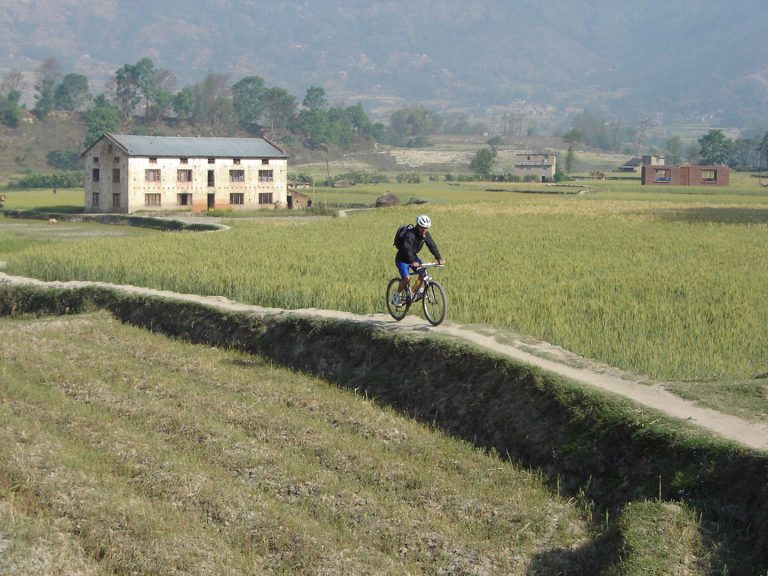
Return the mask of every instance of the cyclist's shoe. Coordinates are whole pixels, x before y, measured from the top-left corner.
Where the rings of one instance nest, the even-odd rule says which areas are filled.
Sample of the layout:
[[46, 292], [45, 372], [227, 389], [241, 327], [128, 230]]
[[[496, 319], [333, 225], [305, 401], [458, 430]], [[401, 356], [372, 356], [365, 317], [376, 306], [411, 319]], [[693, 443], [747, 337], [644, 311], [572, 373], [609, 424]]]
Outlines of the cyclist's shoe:
[[411, 293], [409, 289], [406, 295], [405, 303], [409, 305], [412, 303], [413, 299], [412, 293]]
[[399, 293], [395, 292], [392, 297], [392, 304], [397, 307], [401, 306], [401, 297]]

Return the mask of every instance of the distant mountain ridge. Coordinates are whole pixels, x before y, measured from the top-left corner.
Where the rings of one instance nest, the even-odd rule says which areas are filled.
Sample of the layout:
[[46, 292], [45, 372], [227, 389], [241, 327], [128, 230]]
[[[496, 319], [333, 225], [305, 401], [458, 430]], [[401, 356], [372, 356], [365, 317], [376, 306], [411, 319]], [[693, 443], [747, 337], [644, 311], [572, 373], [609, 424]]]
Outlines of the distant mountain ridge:
[[296, 0], [290, 1], [238, 0], [18, 0], [0, 2], [0, 75], [14, 69], [30, 72], [45, 58], [56, 57], [64, 71], [86, 74], [95, 92], [100, 92], [117, 68], [149, 56], [158, 68], [168, 68], [179, 78], [179, 87], [199, 81], [209, 72], [226, 73], [233, 82], [253, 73], [264, 78], [268, 85], [283, 86], [300, 99], [310, 85], [323, 86], [331, 101], [361, 102], [369, 109], [382, 102], [389, 107], [420, 102], [448, 110], [476, 106], [503, 105], [520, 99], [566, 108], [590, 106], [629, 120], [656, 116], [707, 117], [723, 125], [748, 126], [768, 122], [768, 11], [763, 0], [714, 1], [700, 0], [573, 1], [495, 0]]

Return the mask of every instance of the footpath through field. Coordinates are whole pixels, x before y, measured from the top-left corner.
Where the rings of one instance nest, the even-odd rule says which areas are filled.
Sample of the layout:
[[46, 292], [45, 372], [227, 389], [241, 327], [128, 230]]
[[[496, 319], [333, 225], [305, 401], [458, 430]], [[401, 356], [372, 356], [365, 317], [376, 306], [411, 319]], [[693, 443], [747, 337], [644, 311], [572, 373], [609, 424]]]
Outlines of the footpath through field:
[[45, 282], [35, 279], [8, 275], [0, 271], [0, 282], [62, 288], [78, 288], [88, 286], [98, 286], [115, 289], [128, 293], [141, 294], [199, 303], [226, 310], [251, 313], [257, 315], [275, 315], [279, 314], [323, 317], [365, 323], [384, 330], [420, 333], [434, 333], [462, 340], [579, 383], [621, 396], [666, 415], [679, 419], [756, 450], [768, 450], [768, 424], [753, 422], [700, 406], [695, 402], [683, 399], [666, 390], [661, 384], [635, 379], [613, 368], [591, 362], [557, 347], [525, 337], [503, 334], [504, 343], [484, 326], [485, 334], [469, 327], [448, 323], [433, 328], [415, 315], [398, 322], [383, 314], [361, 315], [337, 311], [315, 309], [285, 310], [242, 304], [223, 297], [192, 295], [125, 285], [116, 285], [99, 282], [76, 281], [62, 282]]

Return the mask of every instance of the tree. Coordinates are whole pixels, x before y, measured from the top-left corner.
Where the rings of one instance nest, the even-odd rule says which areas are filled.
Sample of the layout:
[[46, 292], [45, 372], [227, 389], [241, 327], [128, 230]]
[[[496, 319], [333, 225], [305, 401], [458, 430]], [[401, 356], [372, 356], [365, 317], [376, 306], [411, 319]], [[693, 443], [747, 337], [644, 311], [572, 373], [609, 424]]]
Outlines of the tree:
[[113, 132], [121, 126], [121, 116], [120, 112], [116, 107], [109, 103], [103, 94], [94, 99], [94, 106], [85, 116], [87, 128], [85, 146], [89, 146], [104, 134], [109, 132]]
[[576, 158], [574, 149], [573, 145], [569, 145], [567, 152], [565, 164], [565, 173], [569, 173], [573, 172], [574, 167]]
[[265, 111], [265, 116], [269, 120], [271, 127], [271, 137], [275, 138], [276, 130], [281, 129], [286, 127], [295, 114], [296, 104], [295, 98], [282, 88], [274, 87], [266, 90], [264, 95]]
[[194, 98], [192, 90], [190, 87], [185, 87], [173, 97], [171, 106], [175, 114], [180, 118], [185, 120], [191, 117], [194, 104]]
[[161, 118], [167, 115], [173, 107], [174, 98], [177, 82], [177, 78], [170, 70], [163, 68], [155, 71], [154, 76], [154, 85], [153, 96], [150, 108], [150, 117], [154, 119]]
[[304, 99], [302, 105], [310, 110], [325, 110], [328, 105], [326, 98], [325, 90], [321, 87], [311, 86], [307, 91]]
[[296, 123], [296, 128], [302, 133], [307, 135], [306, 141], [307, 147], [316, 148], [324, 144], [338, 144], [337, 139], [332, 136], [328, 113], [319, 109], [304, 109], [299, 112]]
[[141, 94], [138, 87], [135, 76], [135, 69], [131, 64], [126, 64], [115, 72], [115, 98], [120, 113], [124, 119], [130, 118], [141, 100]]
[[56, 109], [71, 111], [77, 110], [87, 105], [91, 98], [88, 81], [84, 75], [71, 73], [64, 76], [61, 82], [56, 88], [54, 94], [54, 103]]
[[681, 164], [682, 154], [682, 139], [678, 136], [674, 136], [666, 141], [666, 146], [667, 159], [671, 165], [677, 165]]
[[228, 84], [228, 76], [220, 74], [210, 73], [200, 82], [192, 86], [190, 92], [192, 99], [192, 106], [190, 120], [200, 127], [207, 126], [212, 133], [218, 135], [226, 135], [231, 133], [235, 122], [235, 112], [230, 95], [231, 90]]
[[492, 174], [493, 154], [489, 148], [483, 148], [476, 153], [470, 163], [470, 168], [472, 172], [484, 178], [488, 178]]
[[432, 134], [439, 131], [442, 124], [442, 121], [436, 113], [421, 106], [415, 107], [407, 107], [396, 111], [390, 116], [389, 133], [388, 138], [391, 144], [398, 146], [413, 144], [413, 141], [418, 140], [425, 141], [427, 135]]
[[23, 73], [14, 69], [4, 75], [0, 84], [0, 96], [4, 96], [6, 97], [13, 92], [21, 93], [26, 84]]
[[247, 129], [258, 124], [264, 112], [264, 97], [266, 90], [264, 80], [258, 76], [248, 76], [243, 78], [231, 87], [234, 110], [240, 127]]
[[758, 147], [758, 152], [762, 155], [760, 156], [761, 162], [761, 166], [768, 164], [768, 131], [766, 131], [761, 142]]
[[33, 113], [40, 119], [44, 119], [52, 109], [54, 104], [54, 88], [55, 84], [61, 75], [59, 63], [53, 58], [48, 58], [40, 64], [36, 72], [37, 80], [35, 86], [36, 92], [34, 96], [36, 101]]
[[148, 57], [140, 60], [134, 65], [126, 64], [115, 73], [115, 93], [119, 108], [124, 118], [128, 119], [143, 99], [145, 104], [145, 115], [149, 115], [151, 105], [155, 97], [156, 85], [155, 81], [157, 72], [152, 61]]
[[17, 128], [21, 120], [22, 114], [21, 110], [18, 104], [20, 97], [20, 92], [16, 91], [12, 91], [5, 97], [0, 97], [0, 123], [10, 128]]
[[707, 134], [698, 139], [701, 150], [700, 154], [702, 164], [707, 165], [730, 165], [733, 161], [733, 141], [725, 135], [721, 129], [711, 129]]

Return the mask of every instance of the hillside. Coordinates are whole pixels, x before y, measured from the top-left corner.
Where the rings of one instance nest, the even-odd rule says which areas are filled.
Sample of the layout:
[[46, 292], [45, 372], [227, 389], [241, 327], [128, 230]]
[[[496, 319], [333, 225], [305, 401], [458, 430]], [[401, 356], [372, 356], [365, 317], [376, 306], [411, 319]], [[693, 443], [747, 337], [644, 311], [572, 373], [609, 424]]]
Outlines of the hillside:
[[0, 6], [0, 74], [16, 68], [29, 74], [28, 92], [34, 83], [32, 72], [45, 57], [57, 57], [64, 70], [85, 74], [99, 94], [117, 68], [145, 57], [176, 74], [180, 87], [199, 81], [209, 72], [226, 73], [233, 82], [252, 73], [299, 96], [311, 85], [323, 86], [333, 101], [362, 102], [366, 108], [381, 114], [409, 102], [422, 102], [439, 109], [482, 115], [490, 107], [526, 102], [554, 106], [561, 116], [574, 107], [588, 106], [612, 112], [626, 121], [650, 117], [666, 123], [708, 118], [713, 124], [739, 126], [768, 122], [768, 69], [765, 65], [768, 47], [762, 40], [768, 24], [768, 12], [759, 0], [742, 0], [737, 11], [730, 4], [691, 0], [676, 2], [674, 11], [662, 0], [643, 0], [622, 4], [601, 0], [586, 3], [557, 0], [551, 2], [480, 0], [433, 2], [396, 0], [374, 3], [339, 0], [268, 2], [261, 0], [220, 0], [214, 3], [195, 0], [157, 2], [117, 0], [32, 0]]

